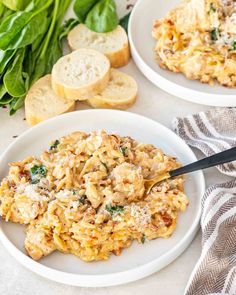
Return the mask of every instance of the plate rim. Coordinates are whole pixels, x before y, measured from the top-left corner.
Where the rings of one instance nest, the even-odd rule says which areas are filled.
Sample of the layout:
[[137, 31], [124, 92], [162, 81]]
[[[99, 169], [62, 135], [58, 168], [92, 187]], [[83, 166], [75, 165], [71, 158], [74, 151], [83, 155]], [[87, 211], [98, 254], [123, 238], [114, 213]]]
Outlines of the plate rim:
[[[183, 239], [167, 252], [161, 256], [161, 261], [157, 264], [158, 257], [152, 261], [145, 264], [143, 264], [131, 269], [108, 274], [98, 274], [94, 275], [82, 274], [75, 274], [51, 268], [33, 260], [20, 250], [9, 240], [0, 224], [0, 240], [7, 251], [19, 262], [25, 267], [31, 271], [47, 279], [60, 283], [73, 286], [88, 287], [105, 287], [119, 285], [138, 280], [156, 272], [166, 266], [177, 258], [189, 245], [195, 236], [199, 228], [199, 224], [201, 213], [201, 206], [199, 206], [196, 217], [188, 230], [185, 234]], [[113, 113], [114, 115], [122, 113], [126, 116], [130, 116], [149, 121], [153, 124], [153, 123], [167, 130], [184, 145], [188, 149], [189, 155], [196, 159], [196, 156], [189, 146], [177, 135], [170, 129], [159, 122], [139, 114], [117, 110], [97, 109], [90, 109], [88, 110], [81, 110], [61, 115], [50, 119], [30, 128], [24, 132], [8, 146], [0, 156], [0, 163], [2, 162], [12, 148], [20, 141], [31, 133], [36, 131], [58, 120], [62, 120], [68, 117], [79, 116], [80, 113], [97, 113]], [[205, 190], [205, 179], [202, 171], [198, 171], [198, 176], [201, 186], [199, 196], [202, 196]]]
[[[187, 88], [172, 81], [164, 77], [157, 72], [152, 69], [145, 61], [139, 53], [137, 48], [135, 44], [135, 39], [133, 35], [133, 31], [135, 27], [136, 14], [139, 8], [146, 0], [138, 0], [135, 5], [131, 13], [128, 27], [128, 31], [130, 46], [132, 57], [135, 63], [139, 69], [149, 81], [151, 81], [154, 85], [168, 93], [174, 96], [185, 100], [191, 102], [198, 104], [209, 106], [232, 107], [236, 107], [236, 93], [231, 95], [227, 94], [214, 94]], [[198, 82], [202, 85], [205, 83]]]

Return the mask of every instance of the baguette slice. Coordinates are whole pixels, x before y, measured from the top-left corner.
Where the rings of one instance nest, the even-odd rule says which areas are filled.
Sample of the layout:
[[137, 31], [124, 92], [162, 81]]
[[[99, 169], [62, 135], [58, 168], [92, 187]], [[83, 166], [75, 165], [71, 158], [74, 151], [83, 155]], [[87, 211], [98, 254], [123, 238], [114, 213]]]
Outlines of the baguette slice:
[[111, 63], [111, 67], [116, 68], [121, 67], [125, 65], [129, 62], [130, 56], [130, 52], [127, 34], [123, 28], [119, 26], [111, 32], [105, 33], [97, 33], [92, 31], [83, 24], [78, 24], [75, 28], [71, 30], [68, 36], [68, 40], [70, 48], [74, 50], [82, 48], [88, 48], [97, 50], [101, 52], [107, 56]]
[[32, 86], [27, 95], [25, 101], [25, 107], [26, 119], [29, 125], [35, 125], [42, 121], [47, 119], [61, 114], [67, 112], [75, 110], [75, 102], [71, 101], [72, 102], [67, 102], [63, 99], [57, 96], [53, 91], [51, 87], [51, 75], [46, 75], [40, 79]]
[[61, 57], [53, 67], [52, 72], [52, 87], [55, 93], [59, 96], [67, 100], [85, 100], [99, 93], [105, 89], [108, 83], [110, 76], [110, 63], [107, 57], [101, 53], [97, 51], [90, 49], [80, 49], [75, 51], [68, 55]]
[[138, 89], [136, 81], [130, 76], [126, 74], [115, 69], [111, 69], [111, 77], [107, 87], [104, 91], [97, 95], [87, 101], [89, 105], [95, 108], [112, 108], [119, 109], [123, 110], [128, 108], [135, 103], [137, 96]]

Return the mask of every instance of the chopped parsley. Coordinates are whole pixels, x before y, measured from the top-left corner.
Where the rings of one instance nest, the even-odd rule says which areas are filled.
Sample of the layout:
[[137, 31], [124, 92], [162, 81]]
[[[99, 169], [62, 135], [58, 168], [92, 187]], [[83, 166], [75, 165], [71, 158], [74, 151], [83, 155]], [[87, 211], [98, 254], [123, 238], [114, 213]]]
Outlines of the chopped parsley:
[[211, 38], [213, 41], [217, 41], [219, 37], [219, 30], [216, 28], [215, 28], [209, 33], [211, 34]]
[[60, 141], [59, 140], [55, 140], [55, 141], [50, 147], [50, 151], [52, 151], [56, 149], [60, 143]]
[[236, 40], [234, 40], [232, 44], [232, 50], [236, 50]]
[[143, 234], [141, 238], [141, 243], [144, 244], [146, 239], [145, 235]]
[[47, 168], [43, 165], [40, 166], [36, 165], [31, 168], [30, 167], [30, 171], [31, 183], [33, 184], [35, 184], [39, 183], [40, 179], [46, 177], [47, 173]]
[[101, 163], [105, 168], [107, 173], [109, 173], [109, 170], [107, 164], [101, 161]]
[[123, 156], [125, 157], [126, 156], [126, 152], [128, 148], [126, 147], [120, 147], [120, 150]]
[[105, 209], [110, 213], [112, 217], [114, 217], [124, 212], [124, 206], [118, 205], [114, 205], [108, 204], [110, 205], [106, 205]]
[[82, 195], [79, 200], [79, 203], [83, 205], [85, 205], [87, 202], [87, 196], [86, 195]]
[[210, 7], [210, 11], [208, 12], [212, 13], [216, 12], [216, 9], [213, 2], [212, 4], [211, 2]]

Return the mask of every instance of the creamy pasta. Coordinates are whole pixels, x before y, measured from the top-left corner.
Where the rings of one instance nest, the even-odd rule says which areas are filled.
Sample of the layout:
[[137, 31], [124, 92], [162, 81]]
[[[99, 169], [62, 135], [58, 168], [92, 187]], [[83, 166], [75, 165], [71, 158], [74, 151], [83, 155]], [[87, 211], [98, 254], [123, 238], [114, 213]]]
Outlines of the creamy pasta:
[[144, 194], [144, 181], [180, 166], [177, 160], [173, 157], [165, 155], [161, 150], [149, 144], [141, 144], [129, 137], [123, 137], [101, 131], [88, 134], [83, 132], [76, 132], [61, 138], [52, 143], [51, 147], [38, 158], [34, 157], [28, 157], [22, 161], [11, 163], [9, 173], [1, 182], [0, 191], [0, 214], [4, 220], [27, 225], [25, 243], [25, 248], [27, 252], [33, 259], [37, 260], [57, 250], [66, 253], [72, 253], [85, 261], [104, 260], [108, 259], [111, 254], [119, 255], [124, 248], [129, 247], [134, 239], [141, 243], [160, 237], [169, 238], [175, 229], [178, 215], [180, 211], [185, 211], [188, 204], [188, 200], [184, 192], [182, 176], [165, 181], [154, 187], [148, 195]]
[[153, 37], [157, 40], [155, 51], [158, 63], [162, 68], [170, 70], [174, 72], [181, 72], [189, 79], [195, 79], [205, 83], [214, 84], [215, 79], [224, 86], [231, 87], [236, 87], [236, 75], [235, 71], [236, 65], [236, 1], [232, 0], [183, 0], [178, 6], [170, 11], [165, 18], [155, 21], [152, 32]]

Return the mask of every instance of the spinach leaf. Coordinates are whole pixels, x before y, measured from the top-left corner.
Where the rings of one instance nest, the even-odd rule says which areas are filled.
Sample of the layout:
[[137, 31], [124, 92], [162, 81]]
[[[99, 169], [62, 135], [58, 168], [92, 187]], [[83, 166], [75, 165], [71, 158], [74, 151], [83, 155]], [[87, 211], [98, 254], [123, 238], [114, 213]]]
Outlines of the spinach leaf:
[[11, 102], [14, 98], [11, 96], [7, 94], [5, 94], [0, 100], [0, 106], [3, 106], [11, 103]]
[[124, 206], [118, 205], [114, 205], [110, 204], [105, 206], [106, 211], [108, 211], [112, 217], [114, 217], [124, 212]]
[[126, 156], [126, 152], [128, 148], [126, 147], [120, 147], [120, 150], [123, 156], [125, 157]]
[[26, 72], [22, 72], [22, 76], [24, 80], [25, 86], [26, 91], [28, 91], [30, 87], [30, 78], [28, 73]]
[[21, 97], [17, 97], [17, 98], [12, 97], [12, 100], [10, 102], [10, 116], [14, 115], [18, 109], [20, 109], [24, 104], [24, 102], [25, 96]]
[[41, 25], [42, 27], [41, 33], [38, 35], [37, 39], [36, 39], [32, 42], [32, 46], [31, 48], [33, 52], [37, 50], [39, 48], [43, 41], [48, 31], [50, 24], [52, 20], [52, 18], [50, 17], [46, 17]]
[[1, 19], [4, 15], [5, 11], [5, 7], [0, 1], [0, 17]]
[[100, 0], [90, 11], [87, 16], [85, 22], [86, 26], [92, 30], [98, 32], [108, 32], [114, 30], [117, 26], [119, 22], [119, 21], [116, 9], [116, 5], [114, 1], [115, 0]]
[[219, 37], [219, 30], [216, 28], [214, 28], [210, 33], [212, 41], [217, 41]]
[[78, 24], [79, 24], [79, 21], [75, 19], [71, 18], [69, 19], [68, 19], [62, 27], [61, 27], [59, 35], [59, 40], [61, 40], [68, 35], [69, 32]]
[[131, 13], [130, 11], [129, 13], [125, 15], [125, 16], [121, 18], [119, 23], [126, 31], [127, 33], [128, 31], [128, 26], [129, 20]]
[[87, 15], [94, 5], [100, 1], [98, 0], [76, 0], [74, 4], [74, 11], [78, 18], [81, 23], [84, 23], [86, 19]]
[[23, 10], [28, 4], [31, 0], [1, 0], [3, 4], [7, 7], [12, 10], [18, 11], [19, 10]]
[[[62, 55], [61, 39], [66, 36], [68, 32], [67, 27], [75, 25], [75, 22], [69, 21], [63, 26], [60, 29], [60, 25], [64, 14], [61, 13], [63, 9], [66, 11], [70, 3], [71, 2], [67, 0], [61, 4], [59, 0], [55, 0], [56, 4], [55, 5], [55, 11], [48, 34], [44, 42], [39, 50], [40, 51], [40, 55], [37, 60], [35, 67], [35, 70], [31, 78], [31, 84], [33, 83], [45, 74], [50, 73], [53, 66]], [[58, 18], [57, 13], [61, 12]], [[56, 26], [57, 30], [54, 30]]]
[[[35, 25], [39, 22], [37, 18], [37, 23], [34, 19], [34, 17], [42, 12], [46, 9], [52, 4], [53, 0], [48, 0], [41, 8], [35, 11], [26, 12], [24, 11], [20, 11], [13, 14], [4, 19], [3, 23], [0, 26], [0, 49], [3, 50], [7, 50], [14, 45], [12, 45], [13, 40], [17, 41], [16, 40], [17, 36], [20, 34], [24, 35], [27, 34], [28, 26], [31, 27], [29, 22], [33, 21]], [[29, 29], [32, 35], [33, 28]], [[31, 38], [35, 39], [35, 36], [31, 35]], [[39, 30], [38, 27], [37, 30]]]
[[10, 15], [14, 13], [14, 11], [9, 9], [5, 6], [4, 7], [3, 5], [4, 9], [2, 9], [0, 13], [1, 15], [0, 16], [0, 20], [1, 22], [0, 23], [2, 23], [4, 19], [8, 17]]
[[60, 143], [60, 141], [59, 140], [55, 140], [55, 142], [51, 145], [49, 150], [51, 151], [57, 149], [57, 148]]
[[88, 204], [89, 204], [89, 202], [86, 195], [82, 195], [79, 200], [79, 203], [83, 205]]
[[11, 60], [15, 54], [17, 52], [14, 50], [4, 51], [0, 50], [0, 76], [4, 71], [4, 69], [5, 71], [8, 64]]
[[0, 85], [0, 102], [1, 100], [7, 92], [7, 91], [3, 83], [1, 84]]
[[210, 3], [210, 8], [209, 12], [212, 13], [216, 12], [216, 7], [215, 9], [214, 3]]
[[4, 85], [7, 91], [11, 96], [16, 97], [20, 97], [24, 95], [25, 95], [26, 91], [25, 84], [23, 80], [22, 71], [23, 62], [25, 54], [25, 49], [20, 49], [17, 53], [13, 63], [4, 76], [3, 81], [4, 81]]
[[141, 243], [144, 244], [146, 239], [145, 235], [143, 234], [141, 238]]
[[34, 166], [30, 169], [30, 171], [31, 183], [33, 184], [37, 184], [40, 180], [42, 178], [46, 177], [47, 173], [47, 168], [43, 165], [40, 166], [36, 165]]
[[[45, 24], [47, 21], [46, 13], [42, 12], [33, 17], [27, 25], [25, 25], [23, 29], [18, 33], [10, 40], [8, 42], [5, 47], [3, 45], [2, 49], [5, 50], [11, 50], [21, 48], [33, 43], [34, 41], [38, 39], [38, 36], [45, 32]], [[1, 45], [1, 40], [0, 43]]]
[[7, 92], [6, 88], [5, 88], [4, 84], [0, 84], [0, 103], [1, 101], [1, 100], [5, 95]]
[[232, 44], [232, 50], [236, 50], [236, 40], [234, 40]]
[[[64, 16], [72, 0], [4, 0], [5, 1], [10, 9], [5, 6], [1, 5], [3, 0], [0, 1], [0, 105], [10, 105], [10, 115], [13, 115], [19, 108], [23, 106], [26, 93], [31, 85], [42, 76], [51, 71], [53, 64], [62, 56], [62, 38], [66, 36], [71, 28], [79, 22], [75, 20], [69, 20], [62, 28], [61, 26]], [[12, 9], [20, 9], [20, 5], [24, 6], [22, 11], [13, 11]]]

